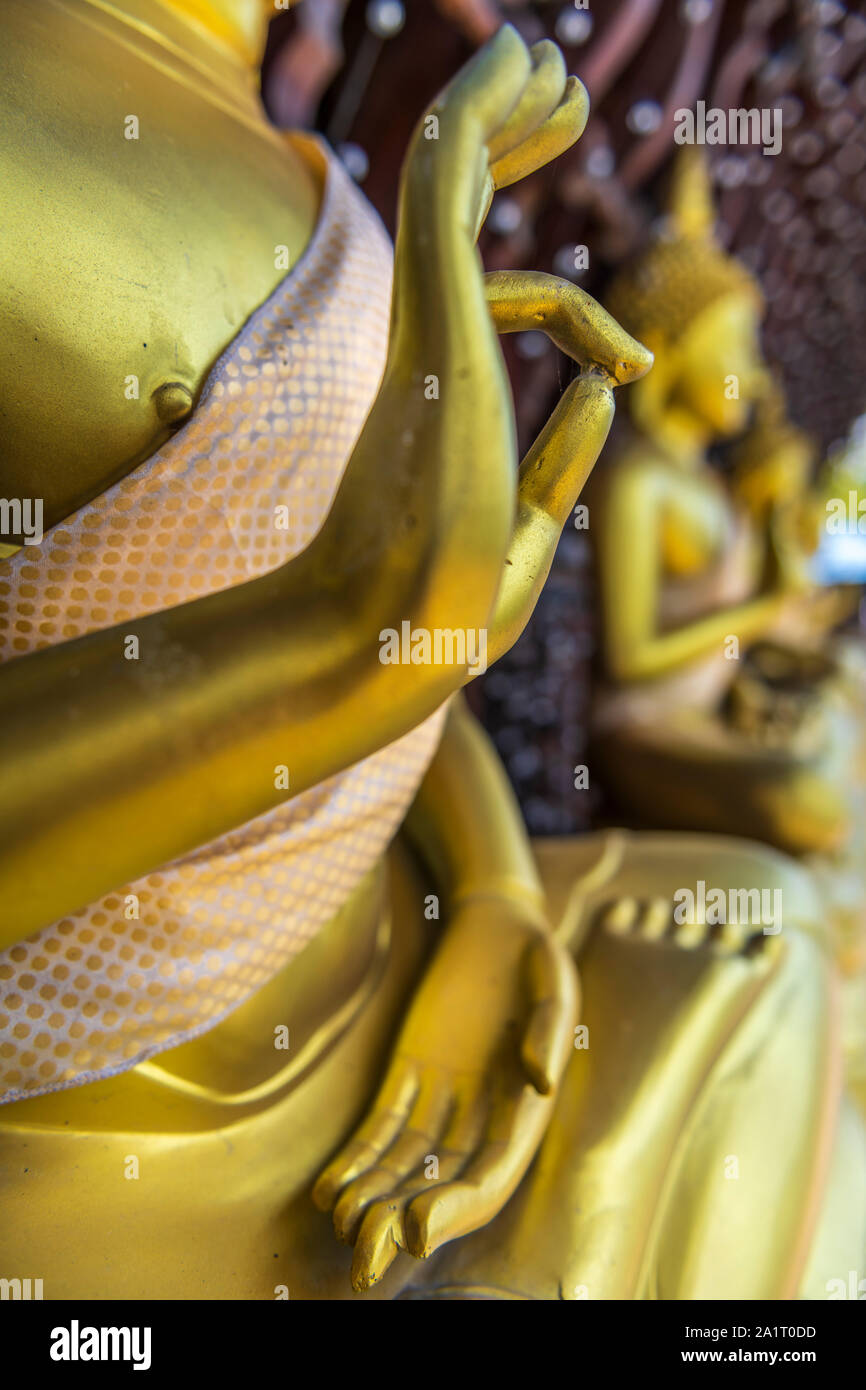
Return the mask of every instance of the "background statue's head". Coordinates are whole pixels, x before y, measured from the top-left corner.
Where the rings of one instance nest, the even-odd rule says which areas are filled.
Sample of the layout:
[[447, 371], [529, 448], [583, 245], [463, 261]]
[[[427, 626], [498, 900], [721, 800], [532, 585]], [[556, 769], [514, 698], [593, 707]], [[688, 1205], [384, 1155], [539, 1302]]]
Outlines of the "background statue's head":
[[713, 235], [714, 217], [708, 173], [700, 150], [683, 146], [675, 162], [668, 209], [660, 233], [647, 250], [616, 276], [604, 301], [610, 312], [656, 355], [653, 372], [630, 388], [629, 401], [634, 419], [648, 429], [666, 411], [674, 408], [695, 418], [708, 434], [725, 437], [738, 434], [746, 426], [753, 404], [762, 394], [767, 380], [758, 340], [764, 303], [759, 285], [745, 267], [721, 248]]

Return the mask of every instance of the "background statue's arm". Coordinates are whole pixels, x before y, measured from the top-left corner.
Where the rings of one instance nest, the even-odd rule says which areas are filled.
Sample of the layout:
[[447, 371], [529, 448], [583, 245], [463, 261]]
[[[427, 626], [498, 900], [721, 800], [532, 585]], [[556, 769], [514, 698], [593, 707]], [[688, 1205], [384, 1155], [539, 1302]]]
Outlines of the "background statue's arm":
[[607, 483], [606, 495], [598, 514], [596, 539], [604, 626], [605, 663], [611, 678], [621, 681], [636, 681], [661, 676], [704, 657], [724, 652], [726, 640], [734, 635], [744, 647], [766, 632], [786, 601], [783, 588], [771, 590], [743, 603], [718, 609], [707, 616], [667, 632], [659, 631], [658, 616], [661, 581], [661, 532], [664, 485], [650, 469], [623, 467]]
[[[1, 947], [247, 821], [371, 753], [414, 727], [462, 684], [468, 671], [456, 665], [382, 665], [379, 634], [384, 628], [483, 629], [493, 608], [515, 519], [515, 449], [510, 392], [487, 302], [475, 236], [499, 161], [506, 160], [508, 178], [544, 162], [582, 129], [586, 112], [553, 44], [538, 45], [531, 56], [513, 29], [506, 27], [453, 82], [434, 107], [436, 138], [427, 139], [429, 117], [422, 120], [411, 145], [401, 185], [391, 337], [383, 382], [324, 526], [306, 551], [280, 570], [248, 584], [10, 662], [0, 673], [0, 893], [5, 905]], [[139, 660], [125, 659], [128, 636], [138, 638]], [[438, 381], [435, 399], [424, 389], [432, 376]], [[288, 788], [276, 772], [288, 770]]]
[[[510, 392], [485, 297], [474, 234], [488, 170], [486, 140], [506, 120], [533, 72], [529, 54], [514, 30], [505, 30], [452, 85], [438, 106], [439, 139], [413, 141], [402, 184], [391, 340], [383, 383], [325, 525], [308, 549], [284, 568], [248, 584], [11, 662], [0, 675], [0, 898], [6, 905], [0, 944], [18, 939], [95, 898], [251, 819], [410, 730], [457, 688], [465, 673], [459, 666], [381, 665], [379, 634], [384, 627], [484, 627], [493, 604], [513, 519], [515, 458]], [[138, 638], [139, 660], [125, 660], [125, 637]], [[425, 380], [438, 377], [439, 400], [427, 399]], [[289, 788], [279, 786], [275, 768], [288, 768]]]

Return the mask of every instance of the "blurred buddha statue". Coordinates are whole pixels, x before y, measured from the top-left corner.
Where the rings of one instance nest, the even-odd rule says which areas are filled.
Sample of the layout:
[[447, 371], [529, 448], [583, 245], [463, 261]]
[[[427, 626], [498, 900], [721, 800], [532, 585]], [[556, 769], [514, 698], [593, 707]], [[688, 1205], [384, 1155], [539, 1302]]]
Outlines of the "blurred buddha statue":
[[769, 547], [775, 540], [787, 546], [793, 565], [799, 557], [803, 577], [798, 598], [791, 600], [773, 629], [771, 640], [757, 645], [729, 692], [728, 711], [733, 726], [769, 748], [783, 749], [795, 742], [806, 719], [825, 720], [828, 731], [848, 725], [847, 764], [840, 758], [835, 776], [845, 799], [846, 834], [834, 848], [822, 848], [800, 856], [821, 889], [834, 953], [841, 970], [848, 1083], [866, 1112], [866, 741], [863, 711], [866, 706], [866, 653], [861, 636], [846, 623], [859, 607], [861, 590], [858, 584], [825, 582], [816, 562], [824, 553], [831, 576], [837, 569], [828, 522], [840, 497], [848, 501], [849, 489], [842, 450], [816, 469], [817, 451], [812, 441], [787, 418], [782, 390], [776, 382], [758, 406], [754, 424], [733, 452], [732, 492]]
[[[783, 395], [762, 364], [758, 346], [762, 301], [756, 282], [715, 241], [709, 180], [700, 152], [686, 146], [675, 162], [669, 212], [658, 240], [610, 288], [612, 308], [655, 352], [653, 373], [630, 392], [630, 428], [618, 453], [591, 481], [590, 513], [601, 592], [605, 679], [597, 695], [593, 752], [617, 804], [637, 825], [712, 831], [753, 838], [800, 856], [819, 892], [832, 952], [842, 970], [848, 1004], [844, 1021], [849, 1078], [866, 1101], [866, 1046], [863, 969], [866, 959], [866, 745], [863, 715], [863, 646], [838, 636], [835, 629], [855, 610], [859, 595], [853, 586], [822, 587], [813, 575], [813, 556], [827, 515], [828, 478], [814, 484], [815, 446], [786, 417]], [[752, 413], [752, 423], [734, 452], [733, 476], [726, 480], [708, 459], [709, 446], [741, 434]]]
[[[853, 800], [861, 772], [861, 717], [829, 634], [853, 610], [850, 591], [820, 588], [808, 569], [817, 538], [818, 500], [811, 491], [812, 447], [787, 421], [758, 352], [762, 302], [756, 281], [713, 238], [713, 212], [707, 172], [698, 150], [684, 146], [675, 163], [670, 209], [661, 236], [610, 288], [613, 309], [655, 352], [654, 370], [630, 392], [630, 431], [613, 460], [593, 479], [590, 507], [601, 591], [605, 683], [598, 694], [595, 752], [617, 802], [642, 824], [747, 835], [795, 854], [837, 854], [849, 847], [854, 824]], [[709, 446], [741, 434], [759, 400], [756, 424], [741, 445], [732, 488], [708, 459]]]
[[[4, 417], [0, 656], [0, 1030], [0, 1273], [44, 1271], [46, 1298], [614, 1298], [796, 1296], [855, 1266], [866, 1227], [862, 1134], [840, 1091], [831, 960], [809, 931], [820, 914], [808, 873], [772, 851], [700, 837], [607, 835], [531, 848], [499, 760], [461, 702], [461, 686], [514, 641], [530, 615], [561, 531], [608, 432], [615, 385], [641, 377], [650, 354], [575, 286], [542, 274], [483, 274], [474, 241], [494, 191], [546, 164], [582, 133], [587, 96], [549, 42], [528, 49], [506, 25], [422, 117], [406, 157], [394, 258], [377, 217], [322, 141], [272, 130], [256, 98], [256, 72], [271, 7], [246, 0], [9, 1], [4, 8], [0, 396]], [[496, 333], [543, 327], [582, 367], [518, 471], [511, 399]], [[704, 909], [705, 887], [723, 899], [754, 888], [784, 893], [784, 914], [715, 923]]]

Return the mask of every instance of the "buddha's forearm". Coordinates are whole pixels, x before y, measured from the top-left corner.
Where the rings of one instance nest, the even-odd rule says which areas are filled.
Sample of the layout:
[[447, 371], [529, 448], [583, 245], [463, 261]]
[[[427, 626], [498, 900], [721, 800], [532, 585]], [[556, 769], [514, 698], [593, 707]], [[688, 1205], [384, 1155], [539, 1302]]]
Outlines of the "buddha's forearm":
[[544, 896], [517, 801], [491, 742], [465, 704], [461, 695], [452, 701], [443, 738], [408, 815], [405, 827], [445, 892], [451, 905], [475, 896], [496, 895], [516, 898], [543, 916]]
[[740, 649], [759, 638], [768, 629], [779, 612], [784, 600], [780, 594], [770, 593], [736, 606], [715, 612], [682, 628], [628, 644], [612, 644], [608, 657], [608, 666], [614, 678], [625, 681], [637, 681], [662, 676], [691, 662], [712, 655], [725, 654], [729, 638], [736, 637]]

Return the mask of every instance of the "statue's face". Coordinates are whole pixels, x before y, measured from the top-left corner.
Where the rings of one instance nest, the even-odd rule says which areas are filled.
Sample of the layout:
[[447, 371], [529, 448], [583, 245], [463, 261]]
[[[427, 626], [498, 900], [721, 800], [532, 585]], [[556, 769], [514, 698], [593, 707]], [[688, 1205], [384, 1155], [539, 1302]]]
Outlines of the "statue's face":
[[673, 389], [675, 401], [710, 427], [714, 434], [724, 437], [736, 435], [746, 427], [754, 402], [764, 393], [767, 379], [759, 344], [760, 313], [757, 304], [747, 295], [729, 295], [713, 303], [697, 317], [679, 343], [677, 351], [680, 367]]

